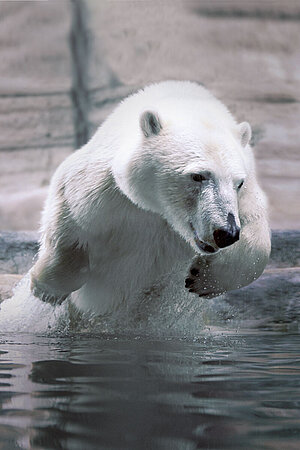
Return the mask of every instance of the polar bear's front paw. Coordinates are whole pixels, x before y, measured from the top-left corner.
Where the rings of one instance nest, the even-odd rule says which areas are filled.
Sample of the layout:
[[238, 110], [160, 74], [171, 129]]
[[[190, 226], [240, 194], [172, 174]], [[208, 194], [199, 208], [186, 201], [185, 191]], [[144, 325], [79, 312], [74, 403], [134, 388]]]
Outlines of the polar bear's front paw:
[[191, 267], [189, 271], [188, 277], [185, 280], [185, 287], [190, 291], [188, 292], [197, 293], [197, 289], [199, 270], [197, 267]]
[[214, 277], [211, 268], [210, 263], [202, 257], [196, 257], [193, 261], [189, 269], [188, 276], [185, 280], [185, 287], [192, 293], [198, 294], [199, 297], [212, 298], [219, 295], [223, 294], [225, 292], [220, 285], [220, 280]]
[[206, 288], [202, 286], [201, 285], [199, 278], [199, 268], [195, 265], [194, 265], [190, 268], [188, 276], [185, 280], [185, 287], [190, 291], [188, 292], [194, 293], [199, 295], [199, 297], [204, 297], [208, 296], [209, 298], [209, 293], [205, 292]]
[[35, 281], [32, 280], [31, 286], [31, 290], [34, 296], [38, 298], [42, 301], [54, 305], [58, 305], [62, 303], [68, 296], [69, 295], [59, 295], [48, 292], [47, 291], [44, 286], [43, 286]]

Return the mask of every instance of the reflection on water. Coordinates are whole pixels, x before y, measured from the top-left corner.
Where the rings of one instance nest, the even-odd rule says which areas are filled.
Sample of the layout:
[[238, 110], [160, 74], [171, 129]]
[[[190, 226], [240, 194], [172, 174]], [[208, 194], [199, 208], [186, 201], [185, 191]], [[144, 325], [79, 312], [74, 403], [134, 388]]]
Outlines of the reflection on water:
[[255, 331], [241, 334], [207, 333], [196, 342], [175, 340], [153, 341], [132, 338], [77, 335], [72, 336], [41, 337], [33, 335], [0, 335], [0, 432], [1, 448], [68, 449], [156, 449], [184, 450], [197, 449], [300, 449], [300, 335], [296, 334]]

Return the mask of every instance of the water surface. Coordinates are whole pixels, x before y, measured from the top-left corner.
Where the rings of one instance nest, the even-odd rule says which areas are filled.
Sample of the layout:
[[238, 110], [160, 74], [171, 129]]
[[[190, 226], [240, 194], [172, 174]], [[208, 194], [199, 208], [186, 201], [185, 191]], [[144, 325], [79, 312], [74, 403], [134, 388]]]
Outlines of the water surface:
[[300, 449], [300, 335], [296, 333], [255, 330], [250, 332], [233, 330], [229, 332], [206, 332], [194, 342], [177, 339], [152, 340], [147, 338], [77, 334], [51, 337], [26, 334], [4, 334], [0, 336], [0, 423], [1, 449], [27, 448], [40, 449], [171, 449]]

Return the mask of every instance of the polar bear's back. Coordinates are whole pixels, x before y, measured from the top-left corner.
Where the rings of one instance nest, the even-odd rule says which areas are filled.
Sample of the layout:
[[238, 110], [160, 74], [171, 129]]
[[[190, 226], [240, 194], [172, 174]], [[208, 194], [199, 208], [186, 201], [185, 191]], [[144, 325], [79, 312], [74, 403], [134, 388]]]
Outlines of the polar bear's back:
[[140, 98], [141, 102], [149, 100], [151, 102], [159, 101], [166, 98], [181, 99], [183, 100], [189, 98], [196, 98], [205, 100], [210, 99], [214, 99], [213, 95], [203, 86], [195, 82], [187, 81], [179, 81], [171, 80], [152, 84], [147, 86], [135, 93], [129, 98]]
[[139, 130], [139, 119], [142, 113], [147, 110], [154, 111], [161, 117], [162, 121], [170, 122], [189, 126], [189, 123], [193, 121], [199, 123], [204, 121], [216, 124], [220, 127], [223, 125], [227, 128], [235, 125], [235, 120], [224, 104], [216, 98], [204, 87], [194, 82], [186, 81], [163, 81], [163, 82], [151, 84], [124, 99], [100, 127], [93, 139], [92, 148], [98, 147], [105, 143], [105, 148], [109, 147], [114, 154], [113, 148], [119, 148], [121, 144], [133, 148], [137, 145], [141, 137], [141, 130]]
[[121, 114], [131, 112], [139, 115], [147, 109], [154, 109], [159, 113], [162, 105], [169, 104], [184, 105], [188, 103], [190, 104], [196, 101], [198, 105], [198, 109], [201, 109], [201, 105], [206, 104], [211, 104], [215, 110], [225, 115], [231, 116], [224, 104], [218, 100], [203, 86], [194, 82], [186, 81], [164, 81], [159, 83], [155, 83], [144, 88], [124, 99], [115, 111], [115, 114]]

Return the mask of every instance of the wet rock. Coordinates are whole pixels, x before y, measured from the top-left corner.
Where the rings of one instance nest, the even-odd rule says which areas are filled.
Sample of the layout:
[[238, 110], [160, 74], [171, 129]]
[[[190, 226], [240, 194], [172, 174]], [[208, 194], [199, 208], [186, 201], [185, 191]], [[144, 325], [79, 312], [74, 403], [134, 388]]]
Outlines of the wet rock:
[[281, 268], [288, 267], [293, 267], [300, 266], [300, 231], [296, 230], [272, 230], [272, 246], [271, 255], [270, 259], [269, 266]]
[[289, 330], [298, 329], [300, 324], [300, 267], [293, 268], [267, 269], [261, 277], [250, 285], [241, 289], [226, 294], [226, 302], [228, 307], [227, 314], [231, 311], [232, 316], [229, 318], [233, 325], [242, 328], [260, 328]]
[[242, 298], [245, 301], [253, 303], [254, 302], [263, 302], [267, 299], [269, 304], [273, 301], [283, 300], [285, 302], [299, 302], [299, 311], [300, 309], [300, 267], [294, 267], [292, 268], [286, 268], [266, 269], [264, 273], [254, 282], [248, 286], [245, 287], [227, 294], [228, 298], [231, 302], [235, 302]]
[[[250, 285], [241, 289], [226, 294], [226, 303], [221, 314], [227, 317], [233, 317], [233, 326], [248, 327], [257, 326], [273, 328], [284, 327], [300, 323], [300, 266], [299, 262], [300, 240], [300, 231], [277, 231], [272, 232], [272, 250], [270, 263], [262, 276]], [[0, 232], [0, 301], [11, 296], [14, 285], [20, 280], [22, 274], [26, 273], [32, 266], [38, 250], [38, 234], [34, 232]], [[218, 314], [218, 298], [210, 314], [212, 322]], [[191, 302], [194, 303], [192, 296]]]
[[0, 232], [0, 274], [22, 274], [27, 272], [33, 264], [34, 258], [38, 250], [38, 234], [34, 232]]
[[[38, 233], [34, 232], [0, 232], [0, 273], [25, 273], [32, 266], [34, 258], [38, 250]], [[271, 268], [284, 268], [300, 266], [300, 231], [294, 230], [281, 231], [275, 229], [272, 233], [272, 249], [270, 261], [268, 267]]]

